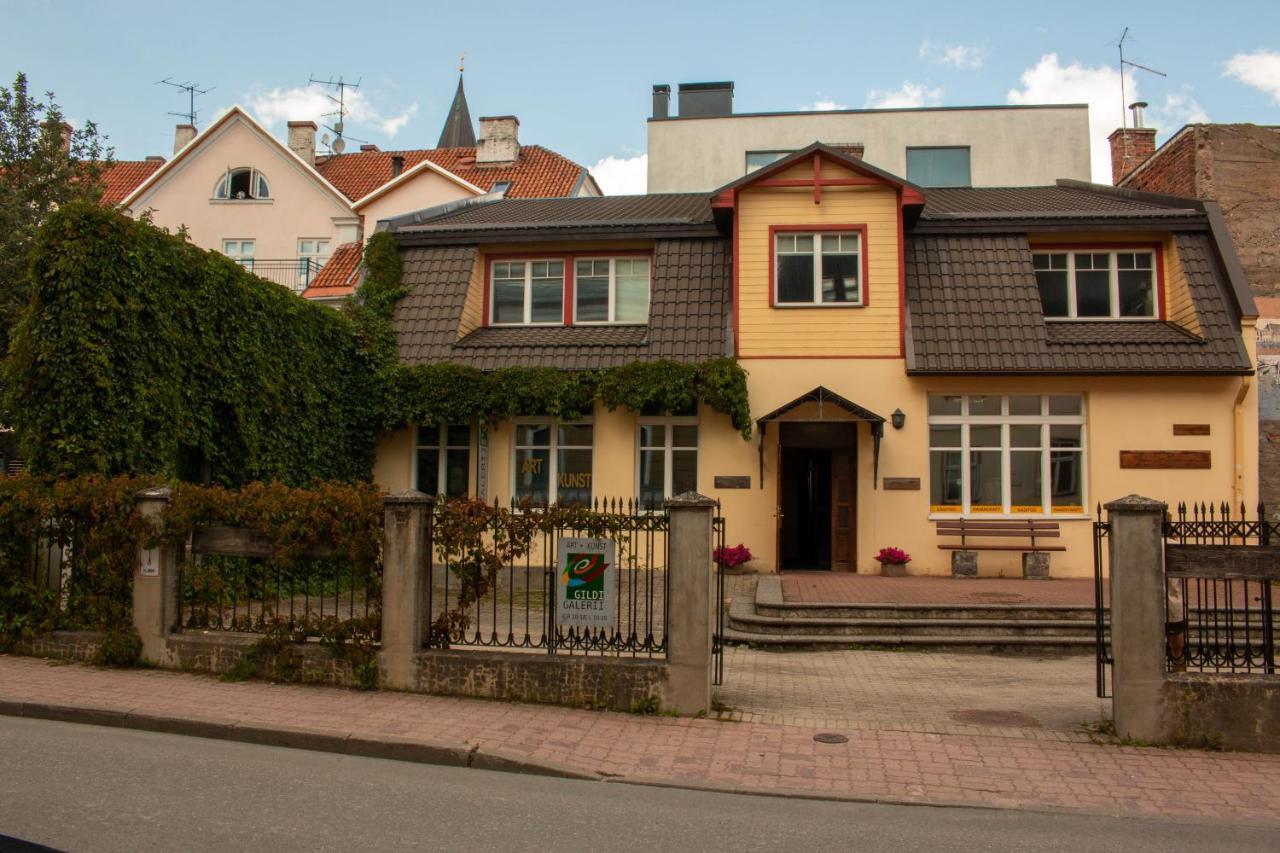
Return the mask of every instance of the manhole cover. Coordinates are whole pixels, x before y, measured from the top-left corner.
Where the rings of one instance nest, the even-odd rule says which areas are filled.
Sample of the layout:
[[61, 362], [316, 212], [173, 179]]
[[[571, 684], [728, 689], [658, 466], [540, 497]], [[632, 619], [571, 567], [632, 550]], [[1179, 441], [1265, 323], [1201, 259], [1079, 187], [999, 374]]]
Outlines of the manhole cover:
[[814, 736], [813, 740], [820, 743], [829, 744], [842, 744], [848, 742], [848, 737], [837, 733], [819, 733]]
[[1041, 724], [1037, 719], [1021, 712], [981, 709], [965, 709], [951, 712], [950, 716], [955, 722], [985, 726], [1032, 727], [1038, 728]]

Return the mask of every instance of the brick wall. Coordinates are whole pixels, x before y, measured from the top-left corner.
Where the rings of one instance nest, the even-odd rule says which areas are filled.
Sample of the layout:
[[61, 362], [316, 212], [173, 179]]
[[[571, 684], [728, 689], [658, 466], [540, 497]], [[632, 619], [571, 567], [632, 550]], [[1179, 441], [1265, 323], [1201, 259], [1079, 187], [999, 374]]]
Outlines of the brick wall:
[[1207, 148], [1199, 176], [1201, 197], [1217, 200], [1222, 207], [1238, 255], [1255, 296], [1280, 296], [1280, 129], [1240, 124], [1207, 126]]
[[1141, 169], [1121, 181], [1120, 185], [1130, 189], [1149, 192], [1191, 197], [1196, 197], [1196, 151], [1202, 126], [1193, 125], [1160, 148], [1154, 158], [1143, 164]]

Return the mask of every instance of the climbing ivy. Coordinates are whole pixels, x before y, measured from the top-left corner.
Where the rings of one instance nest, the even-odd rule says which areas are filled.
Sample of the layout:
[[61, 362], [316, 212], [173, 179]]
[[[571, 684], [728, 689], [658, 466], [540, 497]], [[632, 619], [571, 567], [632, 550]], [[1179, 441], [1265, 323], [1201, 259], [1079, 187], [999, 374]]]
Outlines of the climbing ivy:
[[[32, 296], [2, 370], [4, 405], [32, 471], [41, 475], [143, 474], [231, 484], [276, 479], [295, 485], [322, 480], [351, 481], [370, 478], [381, 398], [378, 361], [368, 353], [378, 345], [389, 351], [386, 339], [364, 346], [351, 317], [299, 299], [283, 288], [252, 275], [228, 258], [192, 246], [179, 237], [94, 204], [67, 204], [49, 218], [38, 235], [30, 273]], [[385, 287], [372, 304], [384, 311], [395, 288]]]

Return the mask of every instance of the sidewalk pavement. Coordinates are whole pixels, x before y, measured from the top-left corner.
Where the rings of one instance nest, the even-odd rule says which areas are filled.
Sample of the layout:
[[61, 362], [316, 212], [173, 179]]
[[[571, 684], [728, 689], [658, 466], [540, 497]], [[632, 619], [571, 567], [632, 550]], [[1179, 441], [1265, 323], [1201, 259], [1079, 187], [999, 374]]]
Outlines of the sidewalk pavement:
[[223, 683], [208, 677], [154, 670], [115, 671], [0, 655], [0, 713], [76, 721], [479, 768], [521, 770], [612, 781], [733, 792], [904, 803], [1064, 811], [1280, 826], [1280, 756], [1126, 747], [1101, 744], [885, 730], [848, 731], [846, 743], [815, 743], [819, 730], [803, 726], [642, 716], [386, 692], [362, 693], [330, 688], [259, 683]]

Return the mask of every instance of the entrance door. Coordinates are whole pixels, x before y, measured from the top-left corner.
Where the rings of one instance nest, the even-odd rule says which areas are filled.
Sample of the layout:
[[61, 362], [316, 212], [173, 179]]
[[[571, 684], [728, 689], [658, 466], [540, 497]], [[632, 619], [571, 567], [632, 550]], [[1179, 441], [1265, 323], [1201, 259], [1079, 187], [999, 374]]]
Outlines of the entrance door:
[[856, 506], [855, 455], [856, 425], [848, 423], [783, 423], [779, 432], [778, 555], [780, 568], [796, 570], [850, 570], [854, 568]]

